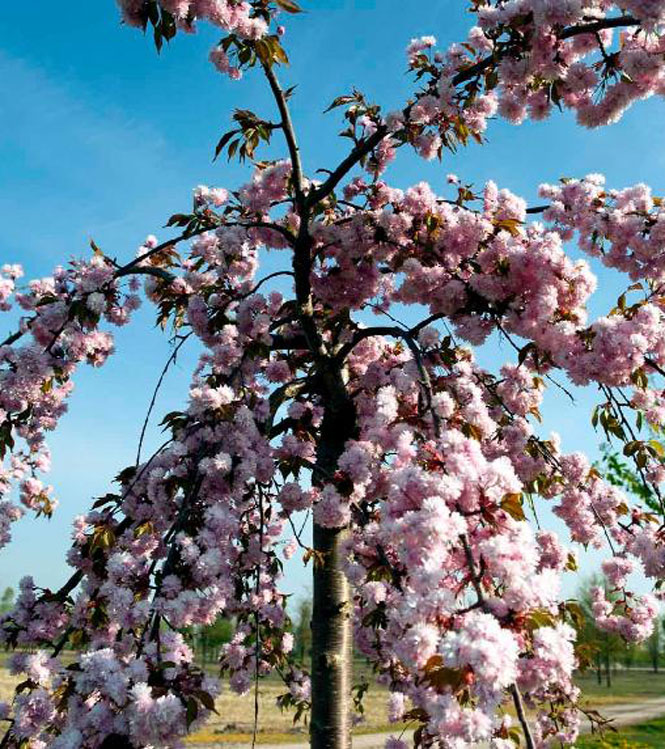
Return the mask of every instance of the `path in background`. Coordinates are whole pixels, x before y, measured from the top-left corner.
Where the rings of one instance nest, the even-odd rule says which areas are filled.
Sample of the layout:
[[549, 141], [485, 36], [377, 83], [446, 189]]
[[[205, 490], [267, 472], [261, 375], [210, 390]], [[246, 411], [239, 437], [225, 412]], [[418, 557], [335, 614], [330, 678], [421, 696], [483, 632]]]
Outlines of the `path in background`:
[[[665, 715], [665, 698], [656, 698], [633, 703], [618, 704], [602, 706], [599, 710], [604, 717], [612, 720], [615, 727], [623, 726], [653, 719]], [[353, 737], [353, 749], [383, 749], [385, 740], [390, 734], [382, 733], [357, 736]], [[194, 749], [250, 749], [251, 743], [244, 742], [238, 743], [224, 742], [220, 736], [220, 741], [206, 744], [193, 743], [187, 744]], [[308, 749], [308, 743], [294, 743], [256, 744], [261, 749]], [[590, 728], [587, 721], [582, 730], [588, 732]], [[483, 749], [480, 745], [477, 749]]]
[[[613, 725], [617, 726], [622, 726], [650, 720], [665, 715], [665, 698], [655, 698], [633, 703], [617, 704], [598, 707], [599, 712], [604, 716], [613, 720]], [[590, 730], [587, 723], [584, 729], [587, 733]]]

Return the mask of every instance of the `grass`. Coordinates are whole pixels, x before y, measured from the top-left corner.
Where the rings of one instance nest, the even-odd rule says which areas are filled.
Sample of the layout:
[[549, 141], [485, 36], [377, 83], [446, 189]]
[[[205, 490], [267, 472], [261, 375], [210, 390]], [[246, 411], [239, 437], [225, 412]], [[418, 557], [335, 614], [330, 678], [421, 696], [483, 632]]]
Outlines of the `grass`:
[[[665, 696], [665, 673], [654, 674], [648, 671], [631, 672], [617, 671], [611, 688], [597, 684], [595, 674], [579, 675], [576, 680], [583, 692], [585, 704], [600, 709], [605, 705], [623, 703]], [[221, 717], [215, 716], [205, 729], [189, 739], [192, 744], [239, 742], [251, 740], [253, 723], [253, 694], [238, 698], [227, 691], [218, 700], [218, 709]], [[306, 740], [307, 727], [303, 725], [293, 726], [291, 714], [281, 713], [275, 704], [275, 697], [284, 690], [278, 681], [266, 680], [260, 686], [260, 698], [258, 744], [267, 743], [294, 742], [299, 739]], [[366, 721], [354, 730], [354, 734], [388, 732], [400, 732], [403, 726], [389, 724], [387, 720], [387, 692], [385, 688], [372, 686], [365, 699]], [[632, 747], [632, 744], [593, 744], [589, 747]], [[644, 745], [665, 747], [665, 734], [658, 743]], [[619, 736], [624, 737], [625, 728]]]
[[651, 747], [665, 747], [665, 717], [638, 724], [624, 727], [618, 733], [606, 733], [603, 737], [583, 736], [576, 743], [577, 749], [645, 749]]
[[[225, 689], [216, 704], [219, 715], [213, 715], [203, 730], [187, 739], [192, 745], [218, 742], [231, 743], [251, 740], [254, 721], [254, 692], [241, 697], [234, 695]], [[281, 712], [276, 705], [276, 697], [285, 691], [284, 685], [269, 678], [260, 683], [259, 694], [259, 713], [257, 743], [269, 743], [292, 742], [306, 739], [308, 734], [308, 726], [301, 723], [294, 725], [292, 712]], [[365, 697], [366, 720], [353, 731], [357, 734], [395, 731], [399, 732], [403, 728], [399, 724], [391, 726], [388, 722], [387, 707], [387, 689], [376, 686]]]
[[[601, 711], [603, 706], [665, 696], [665, 673], [655, 674], [649, 671], [616, 671], [611, 689], [597, 683], [595, 674], [578, 675], [576, 681], [582, 690], [585, 704]], [[200, 732], [188, 739], [193, 744], [245, 742], [251, 740], [253, 723], [253, 694], [238, 698], [227, 691], [218, 700], [218, 709], [223, 719], [217, 716]], [[275, 698], [284, 689], [277, 681], [266, 680], [260, 686], [259, 728], [257, 744], [289, 742], [306, 739], [307, 727], [303, 725], [293, 726], [291, 714], [281, 713], [275, 704]], [[354, 734], [389, 732], [399, 733], [403, 726], [389, 724], [387, 720], [387, 692], [384, 688], [372, 686], [365, 699], [366, 721], [354, 730]], [[608, 740], [616, 743], [598, 743], [598, 739], [583, 739], [590, 742], [587, 747], [618, 747], [625, 749], [642, 746], [634, 743], [621, 743], [622, 739], [631, 740], [631, 727], [626, 727], [618, 734], [609, 734]], [[665, 733], [654, 743], [643, 745], [665, 747]], [[664, 722], [657, 730], [665, 729]], [[656, 729], [649, 728], [653, 735]], [[588, 745], [580, 743], [580, 748]]]
[[656, 674], [651, 671], [623, 671], [617, 671], [612, 678], [612, 685], [609, 689], [604, 682], [599, 686], [595, 673], [589, 672], [583, 675], [578, 675], [575, 680], [582, 691], [583, 695], [596, 704], [606, 704], [610, 702], [629, 701], [633, 698], [652, 698], [665, 696], [665, 672]]

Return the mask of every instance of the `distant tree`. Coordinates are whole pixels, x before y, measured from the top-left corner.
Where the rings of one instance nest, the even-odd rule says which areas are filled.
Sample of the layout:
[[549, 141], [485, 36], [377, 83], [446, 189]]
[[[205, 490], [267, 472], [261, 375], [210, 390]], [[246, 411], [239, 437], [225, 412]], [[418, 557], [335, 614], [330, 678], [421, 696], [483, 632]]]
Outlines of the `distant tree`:
[[647, 480], [644, 472], [636, 461], [631, 465], [623, 458], [627, 453], [629, 458], [632, 447], [630, 442], [626, 445], [622, 454], [612, 449], [610, 445], [606, 443], [601, 446], [602, 457], [597, 465], [606, 480], [613, 485], [619, 487], [631, 495], [642, 500], [647, 507], [654, 512], [658, 513], [662, 512], [661, 500], [654, 488]]
[[654, 673], [658, 673], [662, 645], [661, 628], [665, 621], [658, 619], [652, 633], [645, 643], [646, 647]]
[[222, 646], [231, 640], [235, 631], [235, 627], [232, 620], [224, 617], [219, 617], [213, 624], [205, 626], [199, 627], [193, 635], [194, 642], [198, 657], [203, 665], [210, 662], [215, 662], [219, 660], [220, 652]]
[[10, 587], [6, 587], [0, 599], [0, 614], [4, 614], [9, 612], [13, 608], [14, 604], [14, 599], [15, 595], [14, 590]]
[[611, 672], [613, 663], [623, 655], [624, 661], [627, 653], [626, 644], [619, 635], [607, 632], [600, 629], [595, 622], [592, 610], [592, 590], [597, 587], [604, 587], [606, 591], [606, 597], [611, 600], [612, 596], [606, 588], [605, 579], [597, 575], [593, 575], [583, 582], [577, 592], [577, 598], [584, 617], [577, 623], [577, 643], [578, 651], [587, 664], [595, 666], [598, 683], [602, 684], [603, 674], [608, 688], [612, 686], [612, 677]]
[[295, 653], [302, 663], [309, 655], [311, 650], [312, 638], [311, 628], [312, 608], [311, 602], [307, 599], [302, 599], [299, 604], [294, 634], [295, 636]]
[[632, 643], [624, 643], [622, 658], [623, 664], [626, 669], [632, 668], [635, 664], [636, 658], [639, 654], [640, 650], [638, 644]]

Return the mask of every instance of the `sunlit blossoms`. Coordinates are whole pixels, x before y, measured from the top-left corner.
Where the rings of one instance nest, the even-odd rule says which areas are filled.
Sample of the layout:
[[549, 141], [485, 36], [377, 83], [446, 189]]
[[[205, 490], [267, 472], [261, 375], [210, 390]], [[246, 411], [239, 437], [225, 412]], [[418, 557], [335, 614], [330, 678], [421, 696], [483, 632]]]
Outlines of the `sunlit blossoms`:
[[408, 66], [426, 80], [413, 107], [409, 107], [406, 119], [415, 126], [403, 134], [425, 158], [430, 158], [443, 148], [474, 138], [480, 140], [487, 126], [487, 119], [497, 113], [515, 124], [547, 118], [555, 108], [574, 110], [579, 123], [587, 127], [595, 127], [616, 122], [634, 101], [665, 93], [665, 64], [663, 60], [663, 42], [659, 32], [665, 19], [665, 5], [661, 2], [599, 2], [595, 1], [551, 2], [540, 0], [512, 0], [508, 2], [481, 3], [474, 6], [478, 21], [463, 42], [451, 45], [444, 53], [437, 51], [435, 38], [429, 36], [412, 40], [407, 48]]
[[[579, 695], [571, 677], [579, 662], [574, 635], [580, 608], [562, 595], [562, 576], [576, 569], [576, 545], [602, 549], [604, 584], [593, 591], [592, 611], [600, 628], [634, 641], [648, 636], [658, 609], [655, 596], [630, 591], [630, 575], [643, 575], [659, 590], [665, 571], [662, 519], [609, 484], [584, 454], [566, 452], [565, 441], [536, 427], [547, 388], [569, 380], [601, 392], [591, 423], [621, 445], [657, 505], [665, 472], [665, 450], [656, 437], [665, 417], [664, 202], [644, 185], [610, 189], [599, 174], [539, 187], [544, 205], [534, 206], [490, 181], [478, 191], [451, 173], [444, 195], [424, 182], [400, 190], [383, 173], [407, 142], [426, 160], [482, 135], [495, 113], [515, 122], [546, 117], [554, 106], [572, 108], [585, 126], [611, 123], [632, 101], [663, 92], [662, 3], [538, 2], [526, 0], [474, 5], [478, 21], [465, 41], [439, 54], [434, 36], [411, 40], [406, 56], [422, 87], [402, 110], [385, 116], [358, 91], [337, 98], [355, 146], [338, 168], [305, 173], [277, 68], [287, 57], [272, 30], [278, 11], [298, 12], [292, 0], [121, 1], [124, 21], [154, 28], [157, 44], [206, 20], [227, 34], [209, 55], [216, 68], [236, 78], [251, 66], [261, 67], [280, 112], [278, 123], [241, 109], [216, 149], [254, 161], [252, 174], [240, 188], [197, 186], [190, 212], [171, 216], [167, 238], [147, 237], [134, 259], [122, 264], [93, 245], [94, 255], [26, 283], [17, 264], [0, 268], [0, 309], [19, 317], [17, 331], [0, 343], [0, 542], [9, 542], [11, 526], [26, 510], [49, 517], [57, 506], [46, 439], [66, 410], [80, 364], [102, 366], [114, 350], [111, 328], [129, 323], [143, 296], [155, 309], [158, 323], [172, 332], [172, 363], [181, 347], [196, 340], [199, 355], [185, 404], [164, 417], [166, 442], [118, 474], [115, 487], [73, 522], [69, 580], [54, 592], [25, 577], [14, 610], [0, 620], [1, 641], [15, 651], [10, 667], [27, 676], [12, 705], [0, 707], [9, 727], [2, 746], [42, 748], [178, 747], [212, 712], [220, 685], [195, 665], [185, 630], [226, 616], [237, 624], [220, 664], [234, 691], [245, 694], [261, 676], [275, 672], [286, 682], [280, 705], [311, 712], [312, 744], [349, 732], [349, 715], [330, 717], [326, 694], [349, 688], [342, 663], [349, 651], [322, 651], [352, 637], [390, 694], [389, 719], [414, 723], [416, 745], [459, 748], [486, 741], [495, 749], [574, 744], [580, 725]], [[314, 569], [313, 668], [297, 662], [281, 575], [283, 562], [300, 550]], [[597, 283], [588, 260], [570, 254], [571, 239], [585, 256], [625, 275], [627, 291], [600, 317], [588, 312]], [[494, 336], [515, 353], [491, 370], [480, 366], [473, 349]], [[258, 162], [254, 151], [278, 133], [286, 140], [284, 158]], [[565, 535], [539, 526], [544, 505], [566, 524]], [[302, 528], [314, 523], [314, 545], [308, 547]], [[398, 749], [407, 745], [394, 735], [386, 746]]]
[[[89, 261], [74, 261], [67, 268], [58, 267], [52, 276], [32, 281], [24, 288], [13, 289], [22, 274], [20, 266], [5, 266], [3, 270], [21, 314], [19, 330], [0, 343], [0, 454], [4, 457], [7, 450], [12, 450], [11, 461], [0, 472], [0, 496], [6, 495], [15, 481], [19, 486], [19, 499], [24, 507], [49, 516], [57, 503], [50, 486], [43, 484], [37, 475], [50, 469], [50, 454], [45, 438], [47, 432], [54, 429], [67, 407], [67, 399], [73, 387], [71, 377], [78, 365], [85, 363], [97, 367], [103, 364], [114, 348], [112, 334], [99, 328], [100, 320], [115, 326], [125, 325], [140, 302], [133, 283], [121, 291], [116, 282], [116, 270], [109, 260], [97, 255]], [[7, 501], [0, 504], [2, 515], [2, 543], [9, 541], [9, 524], [21, 514], [20, 508]]]

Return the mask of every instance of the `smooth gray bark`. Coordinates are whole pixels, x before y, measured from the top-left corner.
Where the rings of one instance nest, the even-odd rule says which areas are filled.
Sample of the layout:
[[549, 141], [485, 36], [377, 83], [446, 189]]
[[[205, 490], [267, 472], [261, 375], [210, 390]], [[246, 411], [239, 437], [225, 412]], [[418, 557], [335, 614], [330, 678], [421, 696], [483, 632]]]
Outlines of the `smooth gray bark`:
[[[349, 585], [343, 571], [342, 545], [350, 532], [348, 528], [325, 528], [314, 524], [314, 548], [317, 553], [313, 573], [312, 664], [311, 684], [312, 688], [311, 749], [349, 749], [351, 745], [350, 700], [352, 681], [352, 630], [351, 621], [352, 605]], [[337, 469], [337, 463], [348, 439], [356, 436], [356, 411], [348, 393], [343, 373], [335, 363], [328, 361], [329, 367], [322, 372], [320, 391], [324, 399], [325, 407], [314, 477], [315, 482], [320, 484], [331, 479]]]

